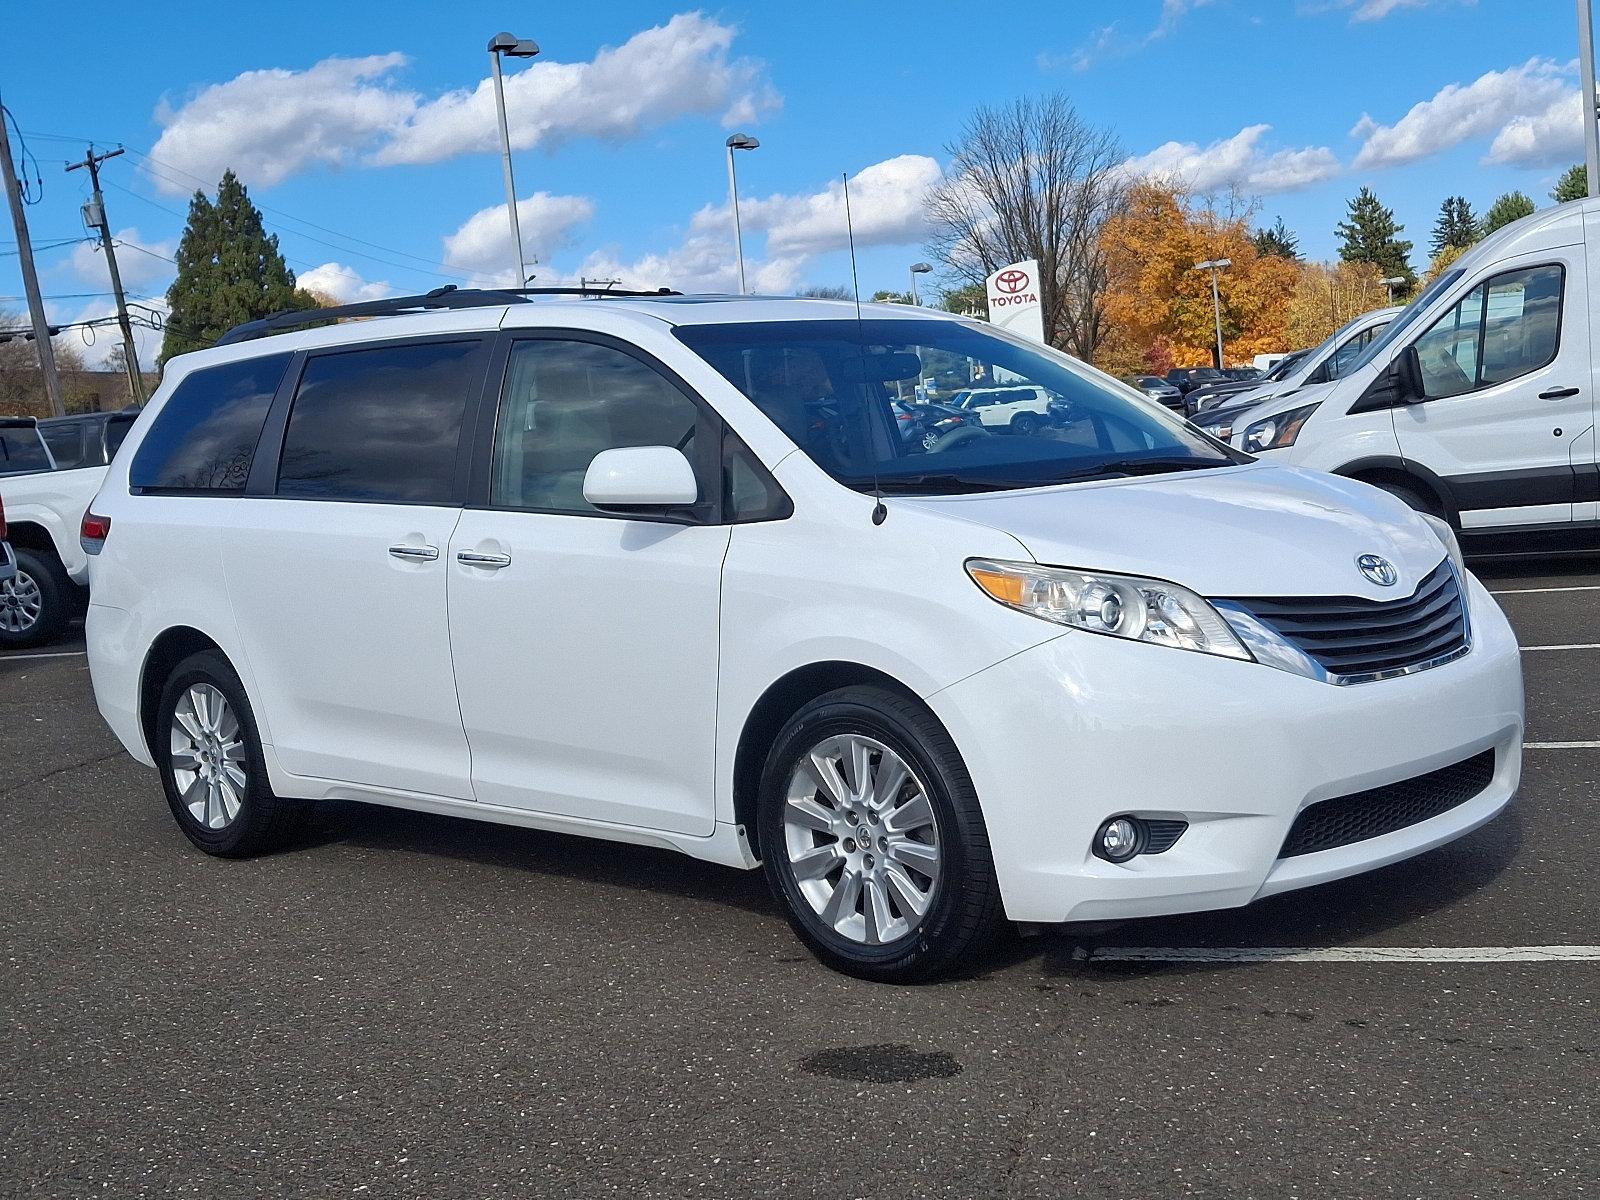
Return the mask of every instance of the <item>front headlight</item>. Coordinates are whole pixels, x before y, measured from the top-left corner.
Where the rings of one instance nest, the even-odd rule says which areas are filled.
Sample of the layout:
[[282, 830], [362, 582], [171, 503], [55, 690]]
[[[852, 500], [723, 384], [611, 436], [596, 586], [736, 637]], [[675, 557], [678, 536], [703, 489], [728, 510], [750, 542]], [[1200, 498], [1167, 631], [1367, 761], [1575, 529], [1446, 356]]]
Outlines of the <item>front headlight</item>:
[[1319, 402], [1286, 411], [1253, 423], [1245, 431], [1242, 441], [1242, 448], [1251, 453], [1255, 453], [1292, 446], [1306, 422], [1319, 406]]
[[1221, 615], [1204, 598], [1181, 586], [1153, 579], [986, 560], [969, 560], [965, 566], [972, 580], [995, 601], [1032, 616], [1093, 633], [1250, 661], [1252, 657]]
[[1464, 559], [1457, 536], [1452, 528], [1446, 520], [1426, 513], [1418, 513], [1428, 524], [1443, 545], [1460, 579], [1465, 583], [1465, 570]]

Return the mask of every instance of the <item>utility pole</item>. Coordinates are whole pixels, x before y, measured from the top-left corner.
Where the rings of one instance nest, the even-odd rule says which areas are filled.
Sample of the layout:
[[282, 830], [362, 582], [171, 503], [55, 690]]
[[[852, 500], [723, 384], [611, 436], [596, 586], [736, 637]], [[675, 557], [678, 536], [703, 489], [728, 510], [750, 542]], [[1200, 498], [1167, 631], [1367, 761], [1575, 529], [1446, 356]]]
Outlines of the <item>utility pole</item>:
[[1586, 156], [1588, 195], [1594, 197], [1600, 194], [1600, 127], [1597, 123], [1596, 74], [1593, 37], [1591, 0], [1577, 0], [1580, 49], [1580, 74], [1583, 99], [1581, 106], [1585, 121], [1584, 136]]
[[91, 144], [83, 161], [66, 165], [67, 172], [87, 168], [92, 182], [92, 200], [83, 206], [85, 222], [99, 231], [117, 309], [119, 326], [123, 337], [126, 370], [133, 403], [143, 406], [145, 401], [144, 386], [124, 293], [114, 252], [113, 242], [98, 177], [98, 163], [125, 153], [122, 148], [96, 155]]
[[49, 328], [39, 288], [27, 227], [22, 195], [13, 160], [7, 127], [9, 114], [0, 104], [0, 168], [3, 172], [13, 224], [15, 229], [24, 284], [34, 331], [34, 341], [47, 394], [53, 416], [65, 416], [65, 410], [60, 382], [54, 357]]

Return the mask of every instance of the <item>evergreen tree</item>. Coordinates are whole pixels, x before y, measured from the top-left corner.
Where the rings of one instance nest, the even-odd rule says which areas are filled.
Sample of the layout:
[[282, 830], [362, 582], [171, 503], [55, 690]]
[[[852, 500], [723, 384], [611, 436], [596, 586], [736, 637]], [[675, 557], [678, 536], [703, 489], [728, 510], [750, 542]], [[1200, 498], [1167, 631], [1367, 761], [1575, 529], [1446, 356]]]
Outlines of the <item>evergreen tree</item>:
[[1264, 256], [1273, 255], [1291, 260], [1299, 260], [1298, 239], [1288, 228], [1280, 216], [1270, 228], [1257, 229], [1252, 236], [1252, 240], [1258, 253]]
[[1483, 222], [1483, 232], [1485, 236], [1512, 222], [1533, 214], [1537, 210], [1534, 201], [1519, 190], [1501, 195], [1491, 206], [1485, 215]]
[[1432, 255], [1437, 256], [1444, 248], [1466, 249], [1479, 239], [1478, 221], [1468, 200], [1461, 196], [1452, 196], [1443, 202], [1432, 232], [1430, 247]]
[[234, 325], [283, 310], [316, 307], [314, 299], [296, 290], [296, 280], [279, 250], [277, 237], [266, 233], [260, 211], [252, 203], [244, 186], [230, 169], [222, 176], [215, 203], [199, 190], [191, 200], [187, 222], [176, 255], [178, 273], [166, 295], [170, 311], [159, 361], [162, 365], [174, 355], [207, 347]]
[[1552, 200], [1558, 203], [1562, 203], [1585, 198], [1588, 194], [1588, 181], [1586, 164], [1578, 163], [1569, 168], [1560, 178], [1550, 194]]
[[1335, 230], [1341, 238], [1340, 257], [1345, 262], [1368, 262], [1376, 265], [1385, 277], [1403, 277], [1408, 288], [1415, 284], [1416, 276], [1409, 262], [1412, 243], [1398, 237], [1404, 227], [1396, 222], [1393, 211], [1383, 205], [1369, 188], [1363, 186], [1348, 206], [1348, 220], [1339, 223]]

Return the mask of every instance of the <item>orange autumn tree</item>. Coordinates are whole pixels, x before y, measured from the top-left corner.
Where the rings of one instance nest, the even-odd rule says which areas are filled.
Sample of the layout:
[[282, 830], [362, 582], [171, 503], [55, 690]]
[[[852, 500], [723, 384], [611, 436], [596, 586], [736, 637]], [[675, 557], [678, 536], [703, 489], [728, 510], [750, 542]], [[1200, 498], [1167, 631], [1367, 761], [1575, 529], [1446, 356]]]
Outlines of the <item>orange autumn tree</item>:
[[1194, 271], [1197, 261], [1228, 258], [1233, 265], [1218, 276], [1225, 353], [1229, 364], [1249, 363], [1255, 355], [1288, 348], [1288, 305], [1303, 265], [1295, 260], [1258, 252], [1251, 236], [1252, 209], [1238, 204], [1236, 197], [1199, 199], [1167, 183], [1147, 180], [1134, 184], [1121, 211], [1107, 222], [1101, 234], [1110, 282], [1104, 308], [1110, 335], [1097, 363], [1115, 373], [1159, 371], [1171, 366], [1210, 364], [1216, 337], [1209, 272]]

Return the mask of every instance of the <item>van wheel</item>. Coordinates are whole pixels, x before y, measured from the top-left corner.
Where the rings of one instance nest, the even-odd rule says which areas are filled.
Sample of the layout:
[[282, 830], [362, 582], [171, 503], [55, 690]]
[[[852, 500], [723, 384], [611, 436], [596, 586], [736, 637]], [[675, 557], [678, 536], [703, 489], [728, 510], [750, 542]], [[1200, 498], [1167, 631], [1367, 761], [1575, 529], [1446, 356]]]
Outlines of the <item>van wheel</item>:
[[769, 753], [762, 779], [758, 820], [765, 871], [796, 935], [826, 964], [843, 972], [874, 981], [910, 982], [948, 973], [977, 955], [1003, 920], [988, 837], [973, 784], [950, 737], [926, 708], [886, 688], [859, 686], [836, 690], [808, 703], [786, 723]]
[[1402, 501], [1415, 511], [1443, 519], [1445, 515], [1438, 504], [1418, 490], [1400, 483], [1392, 483], [1384, 479], [1383, 481], [1373, 481], [1373, 485]]
[[308, 806], [275, 795], [268, 785], [256, 724], [247, 697], [235, 671], [218, 651], [202, 651], [183, 660], [168, 679], [158, 703], [151, 749], [156, 760], [169, 806], [183, 833], [201, 850], [221, 857], [246, 857], [276, 849], [291, 838]]
[[74, 590], [69, 577], [58, 561], [33, 549], [19, 547], [15, 549], [16, 573], [12, 579], [0, 584], [0, 648], [25, 648], [45, 644], [57, 638], [65, 628], [75, 606]]

